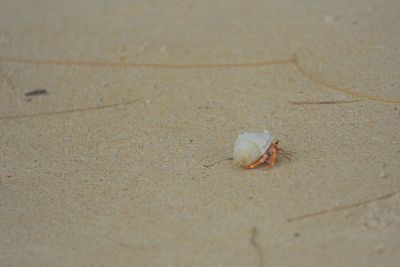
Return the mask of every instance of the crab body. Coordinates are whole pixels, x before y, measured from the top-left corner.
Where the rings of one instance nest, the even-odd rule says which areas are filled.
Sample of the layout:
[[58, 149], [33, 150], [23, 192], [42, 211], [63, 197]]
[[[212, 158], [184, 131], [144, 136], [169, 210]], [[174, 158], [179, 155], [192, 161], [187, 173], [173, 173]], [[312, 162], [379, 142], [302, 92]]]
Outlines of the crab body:
[[246, 133], [239, 135], [235, 142], [235, 146], [233, 156], [234, 162], [247, 169], [251, 169], [263, 163], [267, 163], [267, 167], [272, 168], [276, 163], [279, 155], [283, 155], [285, 158], [290, 159], [291, 153], [284, 150], [278, 145], [279, 141], [272, 142], [272, 137], [269, 133], [267, 129], [262, 133]]

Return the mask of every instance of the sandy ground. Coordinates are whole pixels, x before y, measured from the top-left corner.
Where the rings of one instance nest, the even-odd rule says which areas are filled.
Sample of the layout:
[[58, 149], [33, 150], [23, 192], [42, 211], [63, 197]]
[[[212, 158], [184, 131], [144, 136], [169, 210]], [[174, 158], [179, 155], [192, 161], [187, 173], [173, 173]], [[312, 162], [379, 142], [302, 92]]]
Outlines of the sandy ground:
[[[396, 0], [268, 1], [211, 0], [205, 1], [106, 1], [0, 0], [0, 266], [399, 266], [400, 256], [400, 73], [400, 2]], [[260, 131], [267, 128], [283, 147], [296, 153], [291, 161], [281, 160], [276, 168], [245, 171], [235, 166], [230, 158], [236, 136], [245, 131]], [[35, 90], [45, 90], [46, 94], [24, 95]]]

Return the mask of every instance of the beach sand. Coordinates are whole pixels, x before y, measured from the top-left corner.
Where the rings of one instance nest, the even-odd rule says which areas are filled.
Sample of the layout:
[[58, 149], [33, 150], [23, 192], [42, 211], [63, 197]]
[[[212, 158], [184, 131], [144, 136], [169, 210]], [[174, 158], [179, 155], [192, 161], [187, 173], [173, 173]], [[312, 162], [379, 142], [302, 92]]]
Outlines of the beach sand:
[[[1, 0], [0, 8], [0, 266], [338, 266], [397, 266], [400, 259], [400, 56], [400, 2], [395, 0], [379, 1], [362, 0], [350, 1], [242, 1], [236, 0], [174, 1], [55, 1]], [[295, 153], [291, 162], [282, 158], [274, 169], [242, 170], [231, 161], [235, 137], [240, 133], [268, 129], [282, 147]]]

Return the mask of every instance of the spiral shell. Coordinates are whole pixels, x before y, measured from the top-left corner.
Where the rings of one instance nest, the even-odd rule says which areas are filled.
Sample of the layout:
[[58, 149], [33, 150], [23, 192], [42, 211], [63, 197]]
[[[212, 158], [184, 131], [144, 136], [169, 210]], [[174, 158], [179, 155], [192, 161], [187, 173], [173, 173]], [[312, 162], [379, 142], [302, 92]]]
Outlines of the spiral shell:
[[259, 159], [267, 150], [271, 144], [272, 138], [267, 129], [262, 133], [244, 133], [239, 135], [235, 142], [235, 145], [233, 155], [234, 162], [242, 166], [247, 166], [253, 163]]

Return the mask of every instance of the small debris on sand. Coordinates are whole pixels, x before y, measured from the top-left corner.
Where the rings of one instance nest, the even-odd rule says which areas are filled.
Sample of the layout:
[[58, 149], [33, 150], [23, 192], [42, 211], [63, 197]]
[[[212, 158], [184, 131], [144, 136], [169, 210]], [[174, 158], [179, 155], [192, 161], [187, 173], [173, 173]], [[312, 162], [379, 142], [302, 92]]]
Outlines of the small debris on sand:
[[35, 89], [35, 90], [25, 93], [25, 96], [31, 97], [32, 96], [36, 96], [49, 94], [48, 93], [46, 89]]

